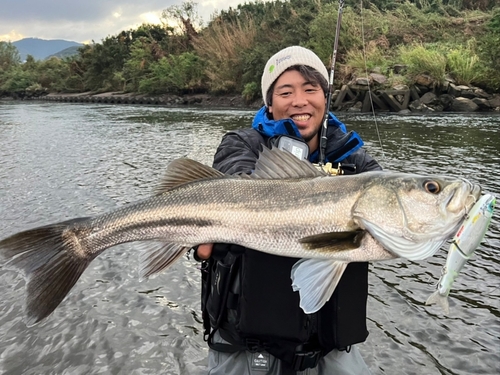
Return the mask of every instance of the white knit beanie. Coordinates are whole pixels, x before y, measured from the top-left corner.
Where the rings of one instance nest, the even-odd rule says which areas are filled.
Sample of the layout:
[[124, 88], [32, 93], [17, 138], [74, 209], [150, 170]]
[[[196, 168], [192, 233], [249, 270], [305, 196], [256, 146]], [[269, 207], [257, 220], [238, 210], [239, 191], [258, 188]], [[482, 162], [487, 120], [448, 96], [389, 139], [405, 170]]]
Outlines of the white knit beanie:
[[295, 65], [305, 65], [313, 68], [323, 75], [327, 82], [329, 79], [327, 69], [319, 57], [312, 51], [303, 47], [297, 46], [292, 46], [281, 50], [271, 57], [266, 64], [262, 77], [261, 84], [263, 100], [265, 105], [268, 106], [266, 99], [267, 92], [271, 86], [286, 69]]

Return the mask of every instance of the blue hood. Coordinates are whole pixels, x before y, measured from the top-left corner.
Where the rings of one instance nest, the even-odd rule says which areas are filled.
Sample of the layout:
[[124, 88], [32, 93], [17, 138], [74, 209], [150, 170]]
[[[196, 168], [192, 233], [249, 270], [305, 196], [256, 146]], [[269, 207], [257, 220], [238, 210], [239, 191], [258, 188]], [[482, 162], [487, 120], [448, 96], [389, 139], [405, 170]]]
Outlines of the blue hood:
[[[271, 120], [268, 116], [267, 111], [267, 107], [263, 106], [256, 114], [251, 127], [256, 130], [264, 136], [269, 138], [281, 135], [287, 135], [294, 136], [298, 138], [302, 138], [298, 129], [292, 119]], [[349, 142], [355, 146], [350, 148], [339, 157], [336, 155], [335, 160], [329, 160], [327, 152], [326, 161], [329, 162], [336, 162], [341, 161], [361, 147], [363, 146], [363, 142], [357, 133], [352, 131], [348, 133], [345, 126], [341, 121], [337, 119], [333, 113], [329, 112], [328, 127], [346, 136], [340, 138], [346, 138], [345, 143]], [[311, 154], [309, 158], [310, 161], [317, 161], [319, 152], [317, 150]], [[337, 134], [335, 138], [339, 138]]]

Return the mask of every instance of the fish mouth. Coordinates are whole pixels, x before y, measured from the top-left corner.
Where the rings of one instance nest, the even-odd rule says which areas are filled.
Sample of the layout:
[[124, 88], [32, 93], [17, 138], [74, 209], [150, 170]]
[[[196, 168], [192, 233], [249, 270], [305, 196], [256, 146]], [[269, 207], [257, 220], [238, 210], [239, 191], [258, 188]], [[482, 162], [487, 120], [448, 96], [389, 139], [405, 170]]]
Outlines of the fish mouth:
[[482, 192], [481, 187], [478, 185], [473, 185], [472, 188], [472, 190], [467, 198], [470, 202], [466, 203], [466, 207], [467, 213], [470, 212], [471, 208], [473, 207], [480, 197]]
[[[455, 190], [453, 194], [448, 198], [444, 206], [448, 208], [452, 209], [450, 206], [454, 204], [453, 198], [458, 194], [465, 195], [465, 203], [460, 215], [461, 219], [457, 221], [456, 225], [450, 230], [448, 238], [450, 238], [458, 231], [460, 227], [467, 218], [468, 213], [470, 212], [472, 208], [479, 199], [481, 195], [482, 191], [481, 187], [477, 184], [473, 184], [469, 181], [464, 179], [464, 181], [468, 183], [469, 188], [465, 188], [461, 191]], [[460, 197], [457, 198], [460, 200]]]
[[447, 212], [456, 212], [458, 216], [464, 218], [460, 220], [458, 225], [463, 221], [474, 205], [480, 197], [482, 191], [480, 186], [476, 184], [472, 184], [469, 180], [463, 179], [466, 184], [465, 184], [460, 188], [455, 189], [447, 198], [443, 203], [444, 203], [441, 210], [441, 214], [445, 216]]

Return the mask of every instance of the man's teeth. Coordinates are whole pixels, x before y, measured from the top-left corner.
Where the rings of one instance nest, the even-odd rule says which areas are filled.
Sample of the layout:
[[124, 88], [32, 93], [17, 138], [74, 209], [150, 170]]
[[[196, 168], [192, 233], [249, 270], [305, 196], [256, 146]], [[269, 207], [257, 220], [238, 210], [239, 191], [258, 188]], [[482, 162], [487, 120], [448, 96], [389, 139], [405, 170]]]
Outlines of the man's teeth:
[[297, 115], [292, 117], [294, 119], [292, 120], [301, 121], [306, 121], [312, 116], [308, 115]]

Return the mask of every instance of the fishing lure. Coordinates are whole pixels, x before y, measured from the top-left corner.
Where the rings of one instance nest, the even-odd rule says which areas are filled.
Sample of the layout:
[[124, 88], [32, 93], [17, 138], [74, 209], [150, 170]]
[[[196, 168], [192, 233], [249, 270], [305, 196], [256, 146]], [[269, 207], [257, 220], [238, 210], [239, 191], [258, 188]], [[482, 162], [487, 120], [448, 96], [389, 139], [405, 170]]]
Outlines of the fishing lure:
[[474, 251], [478, 247], [487, 231], [490, 224], [496, 202], [496, 198], [490, 194], [484, 194], [476, 203], [473, 207], [455, 235], [449, 248], [446, 264], [443, 268], [441, 277], [438, 283], [437, 290], [426, 300], [426, 305], [437, 303], [441, 306], [445, 313], [449, 314], [449, 306], [448, 297], [453, 283], [458, 274], [465, 264], [472, 256]]

